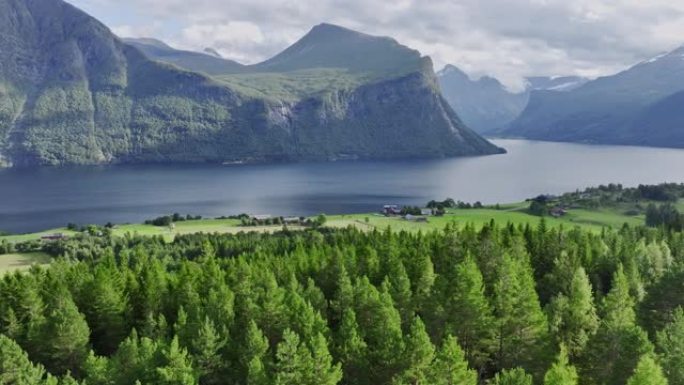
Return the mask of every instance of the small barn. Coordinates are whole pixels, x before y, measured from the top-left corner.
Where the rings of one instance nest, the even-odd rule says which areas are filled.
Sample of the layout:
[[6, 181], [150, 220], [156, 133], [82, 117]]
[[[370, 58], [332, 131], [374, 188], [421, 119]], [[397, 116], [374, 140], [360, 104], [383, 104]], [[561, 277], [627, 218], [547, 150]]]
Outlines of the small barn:
[[384, 214], [389, 216], [396, 215], [400, 215], [401, 213], [401, 208], [397, 205], [384, 205], [383, 208], [383, 212]]

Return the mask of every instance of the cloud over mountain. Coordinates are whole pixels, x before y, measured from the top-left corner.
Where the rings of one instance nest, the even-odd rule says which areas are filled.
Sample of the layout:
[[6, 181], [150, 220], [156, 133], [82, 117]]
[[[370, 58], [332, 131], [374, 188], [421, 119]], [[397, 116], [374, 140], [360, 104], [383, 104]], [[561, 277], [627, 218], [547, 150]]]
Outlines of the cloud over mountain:
[[248, 63], [255, 63], [271, 56], [293, 42], [312, 25], [322, 22], [331, 22], [373, 34], [393, 36], [403, 43], [418, 49], [424, 54], [432, 56], [438, 66], [449, 63], [456, 64], [469, 73], [494, 75], [509, 86], [522, 87], [524, 76], [571, 74], [594, 76], [613, 73], [634, 62], [672, 48], [680, 43], [684, 21], [684, 3], [667, 0], [578, 0], [570, 2], [562, 0], [436, 0], [428, 2], [415, 0], [390, 1], [386, 0], [300, 0], [295, 2], [283, 0], [197, 0], [190, 2], [178, 0], [73, 0], [74, 4], [98, 17], [120, 34], [136, 37], [153, 35], [181, 48], [201, 50], [208, 46], [215, 48], [225, 57]]

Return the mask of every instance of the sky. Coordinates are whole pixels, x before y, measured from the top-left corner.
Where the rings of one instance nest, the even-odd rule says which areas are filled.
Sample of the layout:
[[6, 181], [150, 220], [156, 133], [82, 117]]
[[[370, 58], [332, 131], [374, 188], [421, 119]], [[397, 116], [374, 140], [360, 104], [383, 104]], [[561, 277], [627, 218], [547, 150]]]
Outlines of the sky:
[[177, 48], [202, 51], [205, 47], [214, 48], [225, 57], [247, 64], [259, 62], [272, 56], [297, 40], [317, 24], [327, 22], [375, 35], [390, 36], [432, 58], [437, 70], [447, 64], [454, 64], [474, 78], [485, 75], [495, 76], [512, 89], [520, 89], [524, 76], [547, 76], [576, 75], [595, 77], [612, 74], [641, 61], [684, 45], [684, 1], [672, 0], [67, 0], [102, 21], [121, 37], [156, 37]]

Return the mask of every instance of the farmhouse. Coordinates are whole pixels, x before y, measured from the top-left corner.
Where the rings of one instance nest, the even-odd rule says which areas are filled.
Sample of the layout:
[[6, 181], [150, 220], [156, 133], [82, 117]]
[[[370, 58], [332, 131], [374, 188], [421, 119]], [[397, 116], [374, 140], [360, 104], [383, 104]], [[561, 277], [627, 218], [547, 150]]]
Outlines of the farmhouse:
[[252, 215], [249, 217], [253, 220], [258, 221], [263, 221], [267, 220], [272, 219], [272, 215], [271, 215], [265, 214], [267, 215]]
[[568, 213], [567, 212], [564, 208], [560, 207], [556, 206], [558, 207], [553, 207], [550, 211], [550, 215], [555, 218], [559, 218], [566, 215]]
[[388, 216], [395, 215], [400, 215], [401, 213], [401, 208], [397, 205], [384, 205], [383, 208], [383, 213]]
[[48, 234], [41, 237], [42, 240], [47, 241], [53, 241], [62, 240], [68, 238], [62, 233], [56, 233], [54, 234]]
[[429, 208], [425, 208], [421, 209], [421, 215], [425, 216], [429, 216], [433, 214], [433, 210]]

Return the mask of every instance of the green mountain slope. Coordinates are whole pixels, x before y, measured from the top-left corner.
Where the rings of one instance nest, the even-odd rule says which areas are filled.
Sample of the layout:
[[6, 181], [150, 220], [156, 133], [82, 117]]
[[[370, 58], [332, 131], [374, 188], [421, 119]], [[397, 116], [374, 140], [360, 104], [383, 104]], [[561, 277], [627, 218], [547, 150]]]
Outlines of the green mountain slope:
[[334, 25], [324, 23], [316, 26], [305, 36], [282, 52], [270, 59], [252, 66], [252, 70], [263, 72], [284, 72], [316, 68], [344, 68], [350, 72], [363, 74], [370, 73], [380, 77], [400, 75], [413, 70], [421, 65], [421, 58], [420, 53], [400, 44], [393, 39], [386, 37], [378, 37], [365, 34]]
[[245, 66], [234, 61], [221, 58], [214, 55], [189, 51], [177, 50], [158, 40], [145, 38], [125, 38], [124, 42], [139, 49], [149, 57], [185, 68], [193, 71], [202, 72], [211, 75], [234, 73], [238, 73], [244, 71]]
[[431, 65], [427, 59], [419, 59], [420, 66], [397, 77], [326, 90], [322, 95], [294, 98], [285, 98], [242, 87], [150, 59], [135, 47], [123, 43], [98, 21], [61, 0], [0, 0], [0, 101], [0, 158], [2, 164], [18, 166], [147, 162], [218, 162], [356, 158], [435, 157], [497, 153], [501, 151], [463, 126], [435, 88]]

